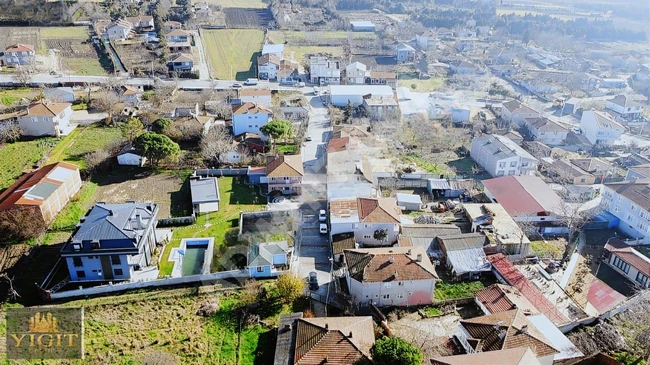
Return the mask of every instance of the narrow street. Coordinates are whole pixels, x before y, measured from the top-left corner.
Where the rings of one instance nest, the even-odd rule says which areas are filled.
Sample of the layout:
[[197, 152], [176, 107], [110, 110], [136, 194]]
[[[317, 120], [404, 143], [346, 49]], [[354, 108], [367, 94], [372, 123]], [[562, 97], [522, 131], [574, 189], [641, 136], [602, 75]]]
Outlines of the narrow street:
[[195, 42], [195, 47], [198, 51], [199, 58], [197, 68], [199, 72], [199, 80], [209, 80], [210, 76], [209, 69], [205, 55], [205, 50], [203, 46], [201, 38], [198, 31], [196, 32], [192, 32], [193, 37]]
[[[301, 151], [305, 174], [303, 178], [301, 211], [303, 216], [301, 242], [297, 242], [296, 252], [298, 256], [294, 268], [300, 277], [307, 278], [311, 271], [317, 272], [319, 286], [330, 282], [330, 251], [328, 235], [319, 233], [318, 211], [326, 208], [326, 187], [327, 179], [325, 161], [325, 155], [327, 144], [330, 138], [330, 123], [327, 117], [327, 110], [318, 97], [312, 97], [310, 101], [309, 114], [309, 122], [307, 135], [312, 136], [312, 141], [305, 142]], [[306, 95], [308, 99], [312, 96]]]

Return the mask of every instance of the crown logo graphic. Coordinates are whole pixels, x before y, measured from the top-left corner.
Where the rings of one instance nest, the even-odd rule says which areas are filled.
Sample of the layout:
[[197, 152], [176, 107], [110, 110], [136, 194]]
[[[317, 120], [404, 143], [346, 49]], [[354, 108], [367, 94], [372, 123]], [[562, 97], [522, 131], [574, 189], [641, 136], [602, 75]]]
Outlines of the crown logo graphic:
[[29, 332], [36, 333], [47, 333], [58, 332], [58, 321], [50, 312], [42, 315], [39, 311], [34, 316], [29, 319]]

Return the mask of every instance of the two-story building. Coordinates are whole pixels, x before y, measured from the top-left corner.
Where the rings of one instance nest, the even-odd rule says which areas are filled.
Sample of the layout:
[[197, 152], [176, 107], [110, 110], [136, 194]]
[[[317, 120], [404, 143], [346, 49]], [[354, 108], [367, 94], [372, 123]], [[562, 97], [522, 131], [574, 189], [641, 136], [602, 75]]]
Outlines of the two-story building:
[[389, 248], [379, 248], [344, 250], [345, 276], [352, 301], [356, 304], [366, 307], [371, 303], [379, 307], [388, 306], [400, 306], [423, 305], [432, 303], [436, 282], [438, 278], [434, 266], [429, 259], [424, 249], [417, 247], [391, 247]]
[[395, 56], [398, 62], [410, 62], [414, 61], [415, 57], [415, 49], [409, 45], [404, 43], [400, 43], [395, 46]]
[[269, 138], [263, 134], [260, 129], [265, 125], [271, 121], [272, 115], [272, 111], [266, 107], [260, 104], [251, 102], [245, 102], [241, 104], [232, 106], [232, 119], [233, 135], [238, 136], [244, 133], [253, 133], [261, 136], [263, 140], [267, 140]]
[[13, 212], [25, 210], [34, 210], [38, 214], [30, 215], [28, 219], [39, 219], [45, 224], [51, 223], [72, 197], [74, 197], [80, 189], [82, 184], [78, 166], [63, 162], [47, 165], [38, 170], [23, 175], [0, 195], [0, 221], [4, 212]]
[[396, 198], [351, 198], [347, 199], [341, 199], [331, 200], [329, 204], [330, 224], [330, 235], [348, 232], [354, 232], [355, 237], [355, 241], [364, 246], [392, 246], [398, 239], [400, 231], [400, 217], [401, 211], [398, 206]]
[[528, 175], [532, 174], [537, 170], [538, 160], [529, 153], [508, 138], [500, 135], [492, 134], [494, 135], [484, 135], [473, 139], [470, 154], [473, 159], [489, 173], [495, 177], [509, 175]]
[[640, 289], [647, 289], [650, 285], [650, 259], [618, 238], [610, 238], [604, 248], [602, 263], [606, 264], [628, 280], [636, 287]]
[[26, 65], [30, 65], [34, 62], [35, 56], [35, 49], [33, 45], [17, 43], [6, 47], [4, 51], [4, 55], [0, 57], [1, 65], [11, 67], [21, 66]]
[[132, 17], [126, 17], [125, 19], [131, 24], [133, 28], [139, 32], [145, 32], [154, 31], [155, 29], [154, 21], [153, 16], [147, 15], [140, 15]]
[[193, 67], [193, 59], [191, 55], [182, 53], [178, 53], [173, 55], [172, 55], [170, 60], [167, 65], [170, 71], [191, 71]]
[[518, 100], [511, 100], [513, 101], [506, 102], [502, 104], [501, 113], [501, 118], [506, 121], [510, 122], [515, 125], [518, 126], [522, 125], [527, 118], [536, 118], [542, 115], [538, 111], [527, 105], [523, 103]]
[[593, 110], [583, 111], [580, 123], [580, 128], [581, 132], [592, 145], [599, 145], [612, 146], [617, 142], [625, 131], [625, 127], [615, 121], [609, 114], [602, 112]]
[[259, 56], [257, 59], [258, 71], [258, 78], [265, 80], [277, 80], [277, 74], [280, 68], [281, 63], [281, 59], [273, 53], [270, 53]]
[[613, 215], [618, 219], [618, 227], [628, 235], [644, 244], [650, 244], [650, 179], [634, 180], [605, 184], [601, 193], [601, 204], [604, 209]]
[[127, 39], [132, 38], [135, 34], [133, 26], [130, 22], [123, 19], [118, 19], [106, 26], [106, 34], [107, 38], [111, 41], [123, 41]]
[[157, 223], [158, 205], [151, 203], [142, 203], [129, 202], [122, 204], [96, 203], [82, 219], [70, 238], [60, 251], [61, 258], [66, 261], [71, 281], [76, 282], [99, 281], [122, 281], [131, 280], [137, 272], [153, 264], [152, 257], [156, 244], [155, 228]]
[[240, 102], [244, 103], [249, 102], [253, 103], [257, 103], [268, 106], [271, 104], [271, 100], [272, 96], [271, 91], [272, 90], [259, 88], [260, 89], [249, 88], [244, 89], [240, 89], [238, 92], [238, 97]]
[[287, 269], [289, 264], [289, 260], [288, 256], [291, 250], [286, 241], [253, 243], [249, 249], [248, 256], [247, 266], [250, 278], [265, 278], [277, 276], [281, 272]]
[[357, 61], [346, 66], [345, 71], [345, 83], [350, 85], [361, 84], [365, 84], [365, 80], [367, 69], [366, 65]]
[[642, 118], [644, 110], [644, 106], [640, 103], [625, 95], [618, 95], [611, 99], [607, 100], [605, 106], [606, 110], [614, 116], [616, 120], [626, 124], [632, 122], [636, 121]]
[[393, 88], [395, 88], [397, 84], [397, 75], [395, 72], [377, 71], [369, 71], [366, 73], [365, 84], [370, 85], [387, 85]]
[[33, 103], [28, 106], [26, 111], [18, 120], [23, 135], [36, 137], [45, 136], [52, 136], [59, 137], [67, 134], [75, 127], [70, 125], [70, 118], [72, 114], [71, 103], [56, 103], [42, 100], [37, 102]]
[[528, 132], [532, 140], [539, 141], [549, 146], [553, 146], [562, 145], [567, 137], [569, 130], [558, 123], [545, 117], [540, 117], [536, 118], [525, 118], [524, 125]]
[[339, 84], [341, 76], [340, 62], [331, 60], [323, 56], [312, 56], [310, 59], [310, 80], [312, 83], [327, 84]]
[[435, 50], [438, 43], [439, 42], [438, 35], [435, 31], [431, 30], [426, 30], [421, 34], [416, 36], [416, 43], [419, 48], [423, 50]]
[[596, 182], [596, 177], [579, 167], [567, 161], [557, 159], [549, 167], [549, 175], [555, 177], [561, 182], [576, 185], [592, 185]]
[[267, 156], [266, 171], [266, 175], [260, 182], [268, 184], [268, 193], [279, 192], [285, 195], [300, 195], [302, 192], [302, 181], [304, 174], [302, 159], [301, 155], [277, 155], [273, 156]]
[[176, 29], [171, 31], [165, 35], [167, 43], [167, 46], [170, 52], [174, 53], [178, 52], [189, 53], [191, 52], [191, 33], [187, 31], [180, 29]]

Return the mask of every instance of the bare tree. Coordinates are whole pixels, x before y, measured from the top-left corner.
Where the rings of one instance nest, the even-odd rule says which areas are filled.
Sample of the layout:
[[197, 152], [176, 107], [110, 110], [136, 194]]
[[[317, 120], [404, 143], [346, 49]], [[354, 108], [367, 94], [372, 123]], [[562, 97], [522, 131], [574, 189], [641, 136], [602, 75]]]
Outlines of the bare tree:
[[18, 71], [14, 76], [14, 78], [15, 82], [20, 83], [23, 87], [30, 83], [32, 79], [32, 76], [27, 69], [23, 67], [19, 67]]
[[31, 208], [27, 208], [7, 210], [0, 212], [0, 240], [7, 240], [4, 242], [10, 242], [10, 241], [34, 238], [45, 232], [46, 226], [40, 211]]
[[584, 226], [602, 211], [602, 207], [599, 206], [592, 208], [587, 207], [576, 199], [569, 199], [567, 200], [562, 200], [556, 213], [560, 216], [560, 222], [568, 229], [567, 238], [567, 244], [561, 260], [561, 265], [565, 264], [570, 258], [577, 247], [579, 236]]
[[108, 115], [105, 121], [106, 124], [110, 125], [113, 121], [114, 116], [120, 113], [123, 107], [119, 97], [114, 91], [106, 91], [98, 93], [92, 100], [91, 104], [93, 107], [100, 111], [107, 113]]
[[207, 165], [215, 166], [220, 164], [222, 156], [228, 152], [233, 151], [234, 148], [232, 138], [226, 129], [221, 126], [215, 126], [208, 131], [201, 139], [200, 146], [202, 155]]
[[22, 132], [17, 122], [4, 122], [0, 124], [0, 142], [14, 142], [18, 140], [21, 136]]

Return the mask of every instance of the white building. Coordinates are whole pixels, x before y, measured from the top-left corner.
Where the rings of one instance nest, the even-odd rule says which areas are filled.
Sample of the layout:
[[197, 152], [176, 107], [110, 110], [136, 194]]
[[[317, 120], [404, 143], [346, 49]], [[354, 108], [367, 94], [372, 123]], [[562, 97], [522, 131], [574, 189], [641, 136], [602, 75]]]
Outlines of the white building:
[[330, 61], [327, 57], [319, 56], [310, 57], [310, 79], [312, 83], [329, 84], [339, 84], [341, 75], [340, 65], [340, 61]]
[[614, 145], [625, 131], [625, 127], [613, 120], [609, 114], [603, 112], [592, 110], [583, 112], [580, 124], [581, 133], [586, 137], [589, 142], [595, 145], [604, 145], [609, 146]]
[[501, 118], [514, 124], [518, 126], [522, 124], [526, 118], [536, 118], [541, 115], [538, 111], [521, 102], [517, 100], [513, 100], [502, 104], [501, 114]]
[[[401, 211], [398, 206], [395, 198], [353, 198], [347, 199], [332, 200], [329, 204], [330, 224], [330, 235], [349, 232], [354, 232], [355, 236], [355, 241], [363, 245], [374, 246], [391, 246], [397, 241], [400, 230], [400, 217]], [[379, 239], [376, 234], [385, 229], [385, 237]]]
[[355, 107], [363, 104], [364, 97], [379, 97], [394, 98], [394, 94], [392, 89], [390, 86], [382, 85], [330, 85], [330, 100], [332, 105], [340, 107], [345, 107], [350, 102]]
[[278, 72], [280, 68], [281, 63], [281, 59], [274, 54], [266, 54], [259, 57], [257, 61], [258, 67], [258, 78], [265, 80], [276, 80]]
[[265, 106], [270, 106], [271, 102], [271, 91], [268, 89], [252, 89], [246, 88], [248, 89], [242, 89], [238, 91], [239, 100], [243, 103], [249, 102], [253, 103], [257, 103], [261, 104]]
[[55, 88], [47, 88], [43, 90], [43, 94], [44, 98], [52, 101], [59, 102], [68, 102], [72, 103], [75, 99], [75, 95], [73, 89], [70, 87], [57, 87]]
[[57, 103], [41, 100], [28, 106], [26, 113], [19, 118], [19, 127], [21, 128], [23, 135], [36, 137], [43, 136], [52, 136], [59, 137], [63, 135], [67, 135], [74, 127], [74, 125], [71, 126], [70, 121], [72, 114], [71, 103]]
[[640, 239], [639, 243], [650, 244], [650, 179], [645, 179], [639, 180], [633, 179], [632, 181], [628, 181], [606, 184], [603, 187], [601, 195], [601, 204], [605, 210], [612, 214], [619, 220], [618, 227], [628, 235], [635, 239]]
[[147, 159], [135, 150], [134, 146], [128, 145], [119, 152], [117, 156], [118, 165], [140, 166], [144, 166]]
[[220, 197], [218, 183], [216, 177], [190, 177], [190, 184], [192, 203], [194, 213], [199, 214], [219, 211]]
[[261, 136], [264, 141], [269, 138], [263, 134], [260, 129], [265, 125], [271, 121], [272, 115], [272, 111], [259, 104], [250, 102], [246, 102], [242, 104], [233, 106], [232, 117], [232, 122], [233, 134], [236, 136], [246, 133], [253, 133]]
[[610, 266], [621, 275], [625, 277], [641, 289], [647, 289], [650, 285], [650, 259], [618, 238], [610, 238], [604, 248], [604, 257], [603, 262]]
[[346, 70], [345, 77], [345, 83], [349, 85], [360, 84], [365, 84], [365, 79], [367, 68], [365, 64], [358, 62], [354, 62], [345, 67], [345, 72]]
[[618, 95], [613, 98], [606, 101], [605, 108], [617, 117], [618, 120], [633, 121], [639, 119], [643, 114], [644, 110], [644, 106], [638, 102], [635, 101], [631, 98], [625, 95]]
[[560, 124], [545, 117], [540, 117], [536, 118], [525, 118], [524, 125], [528, 131], [533, 140], [535, 140], [550, 146], [562, 145], [567, 137], [569, 130]]
[[432, 303], [436, 282], [438, 278], [434, 266], [429, 259], [424, 249], [420, 247], [392, 247], [388, 248], [355, 249], [343, 251], [346, 266], [345, 275], [352, 301], [361, 306], [367, 306], [372, 303], [379, 307], [386, 306], [400, 306], [423, 305]]
[[495, 177], [509, 175], [528, 175], [532, 174], [537, 170], [538, 160], [529, 153], [508, 138], [500, 135], [492, 134], [494, 135], [484, 135], [473, 139], [470, 154], [473, 159], [489, 173]]
[[130, 22], [123, 19], [118, 19], [106, 26], [106, 32], [107, 36], [110, 41], [122, 41], [127, 39], [133, 37], [134, 33], [133, 30], [133, 26]]
[[265, 44], [262, 50], [261, 55], [271, 54], [275, 56], [281, 60], [285, 57], [283, 57], [284, 48], [284, 44]]

